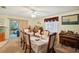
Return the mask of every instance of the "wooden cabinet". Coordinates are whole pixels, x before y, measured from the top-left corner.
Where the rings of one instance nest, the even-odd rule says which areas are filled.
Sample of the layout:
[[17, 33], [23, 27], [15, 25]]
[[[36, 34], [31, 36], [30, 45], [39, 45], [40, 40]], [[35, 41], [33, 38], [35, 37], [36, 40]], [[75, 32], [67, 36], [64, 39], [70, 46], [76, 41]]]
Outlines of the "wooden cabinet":
[[60, 39], [60, 43], [63, 45], [69, 46], [70, 47], [79, 49], [79, 38], [75, 37], [76, 36], [66, 35], [59, 35]]
[[5, 40], [5, 33], [4, 32], [0, 32], [0, 42]]
[[1, 25], [0, 26], [0, 42], [5, 40], [5, 26]]

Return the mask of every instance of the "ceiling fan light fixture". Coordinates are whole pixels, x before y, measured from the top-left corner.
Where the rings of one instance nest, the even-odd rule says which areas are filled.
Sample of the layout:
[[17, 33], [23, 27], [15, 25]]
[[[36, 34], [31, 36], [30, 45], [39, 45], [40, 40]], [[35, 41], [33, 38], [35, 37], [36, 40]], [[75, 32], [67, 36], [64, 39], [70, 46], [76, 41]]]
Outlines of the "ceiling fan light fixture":
[[34, 14], [31, 15], [32, 18], [36, 18], [36, 15]]
[[40, 15], [40, 13], [38, 12], [34, 12], [35, 15]]

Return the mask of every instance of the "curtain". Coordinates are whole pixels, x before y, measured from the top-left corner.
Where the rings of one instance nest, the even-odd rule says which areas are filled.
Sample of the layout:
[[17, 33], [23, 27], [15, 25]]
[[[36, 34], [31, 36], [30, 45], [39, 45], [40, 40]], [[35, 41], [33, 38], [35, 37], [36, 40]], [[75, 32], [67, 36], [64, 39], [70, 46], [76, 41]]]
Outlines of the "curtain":
[[[58, 18], [54, 19], [50, 19], [52, 20], [48, 19], [48, 21], [46, 21], [44, 25], [45, 25], [45, 29], [43, 30], [47, 30], [51, 33], [55, 33], [59, 32], [59, 23]], [[46, 18], [46, 20], [47, 20], [47, 19]], [[45, 20], [44, 19], [44, 21], [45, 21]]]

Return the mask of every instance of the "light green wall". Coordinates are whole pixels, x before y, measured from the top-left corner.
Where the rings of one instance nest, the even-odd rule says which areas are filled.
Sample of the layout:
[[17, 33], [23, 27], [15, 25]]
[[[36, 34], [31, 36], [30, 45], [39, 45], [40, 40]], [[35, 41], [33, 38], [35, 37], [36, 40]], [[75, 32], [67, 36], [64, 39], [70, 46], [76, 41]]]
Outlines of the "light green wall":
[[[76, 11], [71, 11], [60, 14], [49, 16], [47, 17], [58, 16], [59, 16], [60, 26], [59, 24], [60, 28], [60, 32], [62, 30], [68, 31], [66, 30], [71, 30], [75, 32], [78, 32], [79, 34], [79, 25], [62, 25], [61, 22], [61, 16], [74, 14], [79, 14], [79, 10], [74, 10]], [[8, 17], [0, 17], [0, 22], [4, 24], [6, 26], [5, 31], [6, 31], [5, 34], [6, 32], [6, 37], [8, 40], [9, 36], [9, 21]], [[38, 21], [41, 23], [41, 26], [44, 26], [44, 20], [45, 16], [44, 18], [40, 18], [36, 19], [38, 18], [34, 19], [28, 19], [29, 23], [29, 25], [33, 25], [32, 26], [36, 25]], [[16, 17], [15, 16], [15, 18], [16, 18]], [[18, 19], [19, 19], [19, 18], [18, 17]]]
[[[76, 32], [78, 32], [79, 34], [79, 24], [77, 25], [63, 25], [61, 24], [62, 20], [61, 22], [62, 18], [61, 17], [65, 15], [66, 15], [79, 14], [79, 10], [73, 10], [75, 11], [70, 11], [63, 13], [55, 15], [49, 16], [48, 17], [58, 16], [59, 18], [59, 24], [60, 22], [59, 26], [60, 30], [59, 28], [60, 32], [62, 30], [66, 31], [69, 30]], [[36, 24], [36, 22], [40, 21], [42, 26], [44, 26], [44, 18], [39, 18], [41, 19], [31, 20], [31, 24], [34, 23], [32, 24]], [[47, 18], [47, 17], [46, 16], [46, 18]]]
[[[5, 19], [1, 18], [0, 19], [0, 25], [4, 25], [4, 21], [3, 20]], [[0, 28], [0, 32], [4, 32], [6, 30], [4, 28]]]
[[9, 19], [4, 17], [3, 17], [1, 18], [0, 19], [0, 23], [5, 26], [4, 28], [0, 28], [0, 32], [5, 32], [5, 38], [8, 39], [9, 37]]
[[5, 18], [5, 23], [6, 29], [5, 27], [6, 33], [5, 31], [6, 39], [9, 39], [9, 34], [10, 30], [9, 23], [10, 25], [9, 20], [8, 18]]
[[4, 25], [5, 26], [4, 30], [0, 30], [3, 31], [5, 30], [5, 38], [8, 39], [9, 39], [9, 35], [10, 29], [9, 24], [10, 26], [10, 21], [11, 17], [12, 19], [25, 20], [26, 20], [26, 18], [22, 18], [11, 16], [9, 16], [5, 15], [7, 16], [0, 15], [0, 23]]
[[[44, 25], [43, 18], [33, 18], [32, 20], [32, 18], [28, 20], [29, 25], [33, 26], [38, 25], [39, 26], [43, 26]], [[40, 22], [42, 24], [37, 23]]]
[[79, 10], [73, 10], [75, 11], [70, 11], [63, 13], [55, 15], [52, 16], [59, 16], [59, 20], [60, 24], [59, 27], [60, 25], [60, 32], [62, 30], [66, 31], [70, 30], [76, 32], [78, 32], [79, 34], [79, 24], [77, 25], [62, 25], [62, 18], [60, 17], [67, 15], [79, 14]]
[[70, 30], [76, 32], [78, 32], [79, 34], [79, 24], [77, 25], [63, 25], [61, 24], [62, 20], [61, 22], [62, 18], [60, 17], [66, 15], [79, 14], [79, 10], [74, 10], [76, 11], [67, 12], [59, 15], [60, 25], [60, 30], [65, 30], [66, 31]]
[[4, 21], [3, 20], [5, 19], [1, 18], [0, 19], [0, 24], [4, 24]]

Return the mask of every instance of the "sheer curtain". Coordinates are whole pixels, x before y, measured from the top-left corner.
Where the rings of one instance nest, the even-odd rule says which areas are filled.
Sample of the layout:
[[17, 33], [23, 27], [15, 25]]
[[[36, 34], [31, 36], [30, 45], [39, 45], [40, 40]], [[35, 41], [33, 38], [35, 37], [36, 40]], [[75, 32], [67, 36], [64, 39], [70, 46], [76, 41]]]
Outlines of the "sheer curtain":
[[58, 21], [54, 20], [56, 21], [51, 21], [45, 22], [45, 30], [47, 30], [51, 33], [58, 33], [59, 31], [59, 21]]

